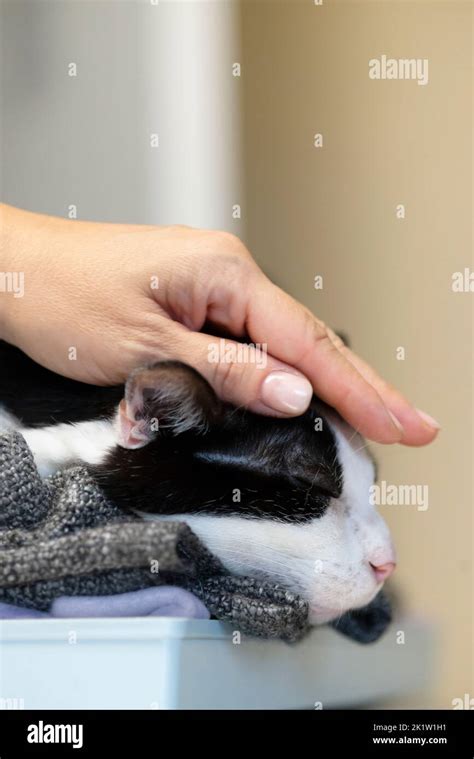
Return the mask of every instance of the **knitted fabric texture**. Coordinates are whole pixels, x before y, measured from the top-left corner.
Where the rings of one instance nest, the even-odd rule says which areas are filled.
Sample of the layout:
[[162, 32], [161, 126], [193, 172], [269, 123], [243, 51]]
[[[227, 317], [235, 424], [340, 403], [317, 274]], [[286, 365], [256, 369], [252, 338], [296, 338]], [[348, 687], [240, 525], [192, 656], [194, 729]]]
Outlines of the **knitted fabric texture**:
[[[215, 618], [229, 622], [243, 633], [293, 642], [303, 637], [308, 630], [308, 606], [305, 601], [281, 586], [254, 579], [230, 576], [218, 559], [211, 554], [186, 524], [179, 522], [146, 522], [123, 512], [107, 500], [85, 467], [72, 467], [43, 480], [38, 473], [32, 454], [23, 437], [17, 432], [0, 435], [0, 602], [47, 611], [54, 599], [63, 596], [101, 596], [128, 592], [156, 585], [172, 583], [183, 587], [197, 595]], [[379, 637], [390, 620], [390, 609], [383, 598], [378, 597], [366, 609], [344, 615], [334, 626], [346, 635], [362, 642], [369, 642]]]

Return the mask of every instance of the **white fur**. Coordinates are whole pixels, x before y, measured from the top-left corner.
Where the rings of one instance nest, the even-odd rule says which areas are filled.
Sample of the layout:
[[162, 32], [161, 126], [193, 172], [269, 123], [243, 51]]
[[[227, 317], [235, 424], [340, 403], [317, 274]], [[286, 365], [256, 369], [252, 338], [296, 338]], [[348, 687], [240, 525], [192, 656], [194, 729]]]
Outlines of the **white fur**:
[[[335, 435], [344, 478], [343, 492], [340, 498], [332, 500], [323, 516], [302, 524], [291, 524], [271, 519], [251, 519], [234, 516], [178, 515], [143, 515], [145, 519], [184, 520], [230, 571], [238, 575], [248, 575], [279, 582], [306, 598], [310, 606], [310, 617], [313, 624], [320, 624], [337, 618], [347, 610], [367, 605], [381, 588], [370, 565], [378, 565], [395, 561], [394, 551], [387, 526], [370, 502], [369, 489], [374, 480], [373, 464], [365, 449], [364, 441], [349, 426], [332, 417], [330, 423]], [[17, 420], [0, 408], [0, 430], [16, 429], [23, 434], [33, 452], [36, 463], [43, 476], [49, 475], [69, 463], [80, 462], [95, 464], [102, 462], [108, 451], [117, 444], [119, 437], [117, 420], [84, 422], [76, 424], [63, 424], [37, 429], [24, 429]]]
[[378, 565], [396, 561], [388, 527], [369, 501], [369, 490], [374, 478], [373, 463], [365, 450], [365, 445], [361, 437], [345, 424], [332, 419], [331, 426], [336, 437], [339, 458], [344, 475], [344, 487], [340, 498], [332, 500], [323, 516], [303, 524], [291, 524], [270, 519], [248, 519], [237, 517], [206, 516], [197, 514], [160, 517], [148, 515], [147, 519], [184, 520], [233, 574], [247, 575], [278, 582], [306, 598], [310, 606], [310, 619], [313, 624], [321, 624], [337, 618], [347, 610], [362, 607], [371, 601], [383, 585], [376, 578], [370, 563]]
[[41, 476], [45, 477], [56, 472], [68, 464], [77, 463], [99, 464], [103, 461], [110, 450], [117, 445], [117, 430], [115, 421], [101, 420], [89, 421], [72, 424], [59, 424], [41, 428], [24, 428], [16, 418], [0, 407], [0, 432], [15, 430], [22, 434], [32, 451], [37, 466]]
[[0, 433], [5, 432], [11, 430], [19, 429], [21, 426], [19, 421], [3, 407], [0, 404]]
[[75, 424], [60, 424], [48, 427], [35, 429], [19, 429], [33, 452], [36, 464], [42, 476], [47, 476], [57, 471], [69, 463], [76, 463], [98, 464], [103, 461], [107, 453], [117, 444], [116, 431], [111, 421], [94, 421], [82, 422]]

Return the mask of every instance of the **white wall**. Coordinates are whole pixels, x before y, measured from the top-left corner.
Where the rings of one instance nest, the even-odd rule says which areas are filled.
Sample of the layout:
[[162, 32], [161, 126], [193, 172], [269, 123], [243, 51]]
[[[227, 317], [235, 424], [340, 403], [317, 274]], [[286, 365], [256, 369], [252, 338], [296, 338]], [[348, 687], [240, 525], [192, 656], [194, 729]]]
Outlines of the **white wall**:
[[[66, 216], [70, 204], [76, 205], [79, 218], [122, 222], [175, 223], [224, 228], [239, 233], [239, 221], [232, 218], [232, 205], [242, 203], [240, 184], [240, 79], [232, 76], [232, 63], [239, 60], [239, 29], [235, 2], [190, 1], [178, 0], [143, 1], [7, 0], [1, 6], [2, 35], [0, 92], [2, 113], [2, 199], [11, 204], [42, 212]], [[159, 147], [150, 147], [150, 135], [159, 135]], [[70, 63], [77, 64], [77, 77], [68, 76]]]

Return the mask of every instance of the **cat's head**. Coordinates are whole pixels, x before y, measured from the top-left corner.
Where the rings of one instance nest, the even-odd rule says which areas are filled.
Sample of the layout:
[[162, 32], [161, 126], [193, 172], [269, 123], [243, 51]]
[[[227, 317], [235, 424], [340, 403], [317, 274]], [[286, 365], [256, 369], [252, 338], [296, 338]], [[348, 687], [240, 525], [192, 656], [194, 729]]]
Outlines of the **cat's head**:
[[206, 381], [190, 367], [176, 362], [162, 362], [146, 369], [136, 371], [130, 378], [116, 420], [121, 447], [114, 451], [105, 467], [115, 475], [107, 483], [108, 494], [124, 507], [185, 521], [232, 573], [278, 582], [304, 597], [309, 602], [311, 623], [318, 624], [334, 620], [348, 610], [363, 607], [373, 599], [395, 566], [395, 553], [387, 526], [370, 501], [369, 490], [375, 479], [375, 465], [362, 438], [333, 411], [315, 398], [306, 413], [290, 420], [259, 416], [220, 402]]

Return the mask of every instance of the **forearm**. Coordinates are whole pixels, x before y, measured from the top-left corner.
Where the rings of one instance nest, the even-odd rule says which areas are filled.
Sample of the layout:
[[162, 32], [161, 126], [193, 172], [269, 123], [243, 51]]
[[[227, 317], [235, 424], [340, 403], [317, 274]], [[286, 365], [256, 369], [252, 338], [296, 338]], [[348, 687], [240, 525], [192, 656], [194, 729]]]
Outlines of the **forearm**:
[[[51, 242], [62, 226], [69, 223], [65, 220], [54, 217], [33, 213], [4, 204], [0, 204], [0, 338], [14, 344], [19, 344], [19, 326], [32, 318], [25, 315], [28, 308], [28, 286], [33, 273], [45, 265], [51, 251]], [[44, 280], [44, 294], [47, 295], [47, 280]]]
[[4, 204], [0, 204], [0, 338], [12, 342], [12, 332], [14, 301], [24, 297], [25, 287], [25, 272], [18, 267], [19, 262], [14, 254], [16, 246], [15, 229], [20, 230], [22, 212]]

